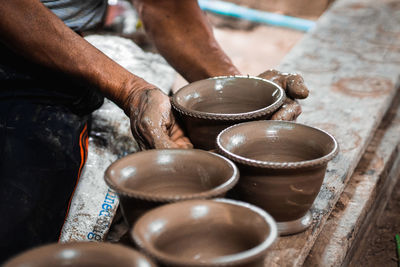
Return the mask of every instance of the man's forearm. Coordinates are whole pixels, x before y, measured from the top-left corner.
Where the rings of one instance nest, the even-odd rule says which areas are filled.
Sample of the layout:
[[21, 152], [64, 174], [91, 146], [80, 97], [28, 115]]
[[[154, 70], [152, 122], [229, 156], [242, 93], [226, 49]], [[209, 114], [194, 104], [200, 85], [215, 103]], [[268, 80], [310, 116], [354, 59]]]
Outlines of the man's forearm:
[[239, 72], [226, 55], [216, 41], [207, 19], [199, 7], [196, 0], [133, 0], [136, 7], [144, 24], [147, 33], [154, 42], [158, 50], [177, 71], [186, 79], [190, 82], [214, 76], [239, 74]]
[[62, 21], [37, 0], [15, 0], [11, 1], [1, 1], [0, 6], [0, 27], [0, 41], [16, 52], [29, 60], [41, 65], [66, 74], [72, 78], [88, 84], [97, 88], [106, 96], [118, 104], [122, 109], [126, 105], [125, 101], [133, 89], [139, 89], [150, 86], [143, 80], [133, 75], [116, 63], [90, 44], [80, 36], [67, 27]]

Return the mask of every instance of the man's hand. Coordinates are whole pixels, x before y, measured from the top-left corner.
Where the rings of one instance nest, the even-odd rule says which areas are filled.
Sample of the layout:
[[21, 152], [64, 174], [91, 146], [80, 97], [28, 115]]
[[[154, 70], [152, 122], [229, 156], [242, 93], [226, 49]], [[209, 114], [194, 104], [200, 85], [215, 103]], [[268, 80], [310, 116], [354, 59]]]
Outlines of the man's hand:
[[169, 98], [161, 91], [157, 88], [151, 88], [147, 89], [136, 90], [131, 93], [126, 103], [128, 116], [130, 117], [131, 125], [131, 129], [134, 137], [142, 149], [155, 148], [191, 148], [193, 147], [188, 138], [184, 136], [183, 132], [176, 122], [171, 110], [171, 106]]
[[268, 70], [257, 76], [274, 82], [280, 86], [285, 90], [287, 98], [282, 106], [279, 110], [275, 112], [271, 118], [273, 120], [281, 120], [294, 121], [301, 113], [301, 107], [295, 99], [303, 99], [307, 97], [309, 92], [306, 86], [305, 86], [303, 78], [299, 74], [282, 73], [276, 70]]

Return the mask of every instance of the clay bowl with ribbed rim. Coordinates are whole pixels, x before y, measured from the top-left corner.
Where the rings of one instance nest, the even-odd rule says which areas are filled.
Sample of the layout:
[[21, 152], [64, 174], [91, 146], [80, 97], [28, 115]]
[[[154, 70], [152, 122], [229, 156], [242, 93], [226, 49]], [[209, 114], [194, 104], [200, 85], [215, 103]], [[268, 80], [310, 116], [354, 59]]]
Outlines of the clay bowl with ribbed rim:
[[239, 176], [238, 168], [229, 160], [224, 157], [214, 153], [195, 149], [166, 149], [164, 150], [152, 150], [144, 151], [129, 155], [116, 161], [109, 166], [105, 173], [105, 181], [119, 196], [122, 213], [127, 223], [131, 226], [136, 219], [146, 211], [150, 209], [166, 203], [192, 199], [204, 199], [221, 197], [237, 183]]
[[277, 237], [277, 225], [271, 216], [261, 209], [253, 205], [239, 201], [224, 199], [214, 199], [212, 200], [193, 200], [174, 203], [159, 207], [146, 213], [140, 218], [131, 230], [131, 236], [140, 249], [150, 256], [163, 266], [206, 267], [224, 266], [249, 267], [262, 267], [268, 249]]
[[246, 76], [221, 76], [194, 82], [182, 87], [172, 98], [172, 105], [177, 114], [177, 118], [181, 121], [194, 147], [207, 150], [211, 150], [216, 148], [215, 141], [219, 132], [232, 125], [242, 122], [256, 120], [269, 119], [272, 113], [278, 109], [283, 103], [285, 96], [284, 90], [279, 86], [272, 82], [258, 77]]
[[38, 267], [61, 266], [90, 267], [107, 267], [111, 266], [126, 267], [156, 267], [153, 261], [141, 253], [133, 249], [119, 245], [106, 243], [88, 242], [73, 242], [71, 243], [57, 243], [34, 248], [18, 255], [6, 262], [2, 267]]
[[241, 177], [239, 182], [232, 193], [231, 197], [251, 203], [262, 208], [272, 215], [277, 222], [279, 233], [285, 235], [297, 233], [306, 229], [312, 223], [312, 216], [310, 210], [323, 182], [328, 162], [338, 153], [338, 143], [332, 135], [322, 130], [302, 124], [284, 121], [255, 121], [235, 125], [222, 131], [217, 138], [217, 145], [220, 153], [235, 162], [240, 171]]

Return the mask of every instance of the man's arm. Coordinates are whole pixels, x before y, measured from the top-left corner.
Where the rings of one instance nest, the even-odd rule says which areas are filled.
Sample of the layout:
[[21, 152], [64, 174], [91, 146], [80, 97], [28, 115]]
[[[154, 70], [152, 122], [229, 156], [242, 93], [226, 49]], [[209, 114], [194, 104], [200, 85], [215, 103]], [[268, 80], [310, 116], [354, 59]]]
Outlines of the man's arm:
[[159, 90], [155, 86], [132, 74], [113, 61], [70, 29], [55, 15], [37, 0], [15, 0], [11, 1], [0, 1], [0, 41], [20, 55], [33, 62], [68, 75], [73, 79], [83, 82], [98, 89], [107, 97], [120, 106], [131, 119], [132, 132], [142, 146], [151, 147], [169, 147], [188, 146], [187, 141], [175, 124], [170, 111], [169, 99]]
[[154, 43], [159, 51], [166, 59], [186, 80], [190, 82], [215, 76], [240, 74], [229, 58], [223, 51], [215, 39], [210, 25], [202, 10], [200, 9], [196, 0], [132, 0], [143, 22], [147, 34]]
[[[229, 58], [223, 51], [215, 39], [210, 25], [206, 17], [200, 8], [196, 0], [132, 0], [142, 20], [148, 35], [154, 43], [159, 51], [167, 60], [186, 80], [190, 82], [211, 77], [225, 75], [235, 75], [240, 74], [239, 70], [235, 67]], [[279, 84], [286, 92], [288, 98], [283, 106], [272, 117], [272, 119], [281, 120], [294, 120], [301, 114], [301, 108], [299, 104], [290, 98], [299, 99], [308, 97], [308, 91], [301, 76], [294, 74], [281, 73], [275, 70], [269, 70], [259, 75], [260, 77], [271, 80]], [[247, 45], [251, 50], [251, 43]]]

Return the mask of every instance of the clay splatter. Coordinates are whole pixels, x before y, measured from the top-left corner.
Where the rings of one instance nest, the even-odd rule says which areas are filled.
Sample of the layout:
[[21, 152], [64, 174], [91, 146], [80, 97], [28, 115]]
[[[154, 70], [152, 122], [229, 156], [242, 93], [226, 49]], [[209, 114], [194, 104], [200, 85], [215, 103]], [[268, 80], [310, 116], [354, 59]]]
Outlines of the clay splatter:
[[361, 76], [357, 77], [343, 78], [332, 84], [331, 89], [338, 92], [348, 95], [361, 98], [366, 97], [378, 97], [385, 94], [389, 93], [392, 89], [394, 85], [389, 79], [382, 77], [374, 77]]

